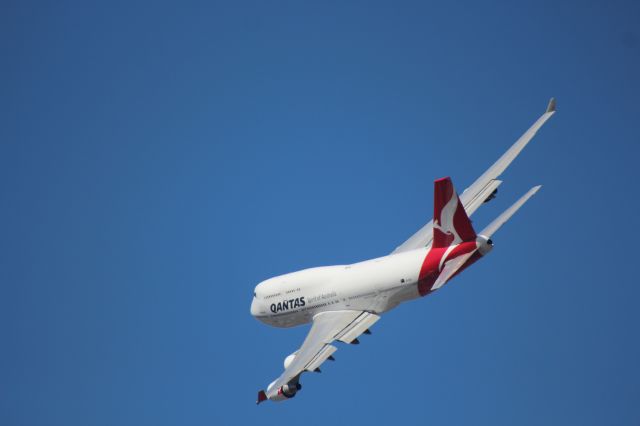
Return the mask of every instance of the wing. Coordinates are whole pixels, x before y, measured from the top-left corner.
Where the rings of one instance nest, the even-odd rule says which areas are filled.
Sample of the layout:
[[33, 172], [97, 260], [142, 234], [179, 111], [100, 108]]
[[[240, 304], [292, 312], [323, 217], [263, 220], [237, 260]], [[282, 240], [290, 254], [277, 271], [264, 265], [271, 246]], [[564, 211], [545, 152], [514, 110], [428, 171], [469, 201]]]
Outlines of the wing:
[[305, 340], [293, 359], [280, 377], [270, 385], [265, 396], [270, 399], [276, 396], [282, 387], [293, 381], [297, 383], [299, 375], [306, 371], [314, 371], [338, 349], [330, 343], [336, 340], [348, 343], [357, 343], [356, 338], [381, 318], [377, 315], [362, 311], [345, 310], [343, 311], [333, 311], [320, 313], [314, 316], [312, 326]]
[[[468, 216], [471, 216], [477, 209], [482, 204], [492, 196], [502, 182], [497, 179], [506, 169], [535, 135], [542, 126], [555, 112], [556, 104], [555, 99], [552, 98], [549, 103], [545, 112], [512, 146], [487, 170], [470, 186], [460, 195], [460, 199]], [[397, 253], [411, 250], [430, 245], [432, 238], [432, 221], [430, 221], [402, 244], [395, 249], [392, 253]]]

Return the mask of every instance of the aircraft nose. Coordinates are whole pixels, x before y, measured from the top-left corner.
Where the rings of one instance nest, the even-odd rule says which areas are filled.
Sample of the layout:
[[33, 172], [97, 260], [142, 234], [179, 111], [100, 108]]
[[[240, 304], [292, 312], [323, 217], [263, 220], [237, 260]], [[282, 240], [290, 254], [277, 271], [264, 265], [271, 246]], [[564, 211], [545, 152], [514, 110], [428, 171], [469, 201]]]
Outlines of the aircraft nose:
[[254, 297], [251, 304], [250, 311], [251, 315], [255, 317], [257, 314], [258, 316], [258, 304], [256, 298]]

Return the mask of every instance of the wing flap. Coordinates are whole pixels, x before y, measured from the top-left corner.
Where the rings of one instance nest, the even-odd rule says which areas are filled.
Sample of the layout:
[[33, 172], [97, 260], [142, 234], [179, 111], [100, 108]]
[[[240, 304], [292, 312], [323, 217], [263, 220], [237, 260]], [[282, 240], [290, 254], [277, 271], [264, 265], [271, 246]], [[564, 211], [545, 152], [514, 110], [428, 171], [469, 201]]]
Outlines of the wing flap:
[[464, 205], [466, 213], [470, 216], [472, 214], [484, 203], [485, 203], [498, 188], [502, 182], [502, 180], [492, 179], [479, 191], [477, 195], [468, 202], [468, 204]]
[[335, 336], [335, 339], [341, 341], [345, 343], [351, 343], [359, 336], [363, 333], [376, 322], [381, 318], [377, 315], [366, 312], [363, 312], [359, 317], [355, 319], [351, 325], [343, 330]]
[[305, 367], [305, 371], [313, 371], [320, 367], [321, 364], [329, 358], [337, 349], [334, 345], [325, 345], [312, 360], [312, 361], [308, 363]]

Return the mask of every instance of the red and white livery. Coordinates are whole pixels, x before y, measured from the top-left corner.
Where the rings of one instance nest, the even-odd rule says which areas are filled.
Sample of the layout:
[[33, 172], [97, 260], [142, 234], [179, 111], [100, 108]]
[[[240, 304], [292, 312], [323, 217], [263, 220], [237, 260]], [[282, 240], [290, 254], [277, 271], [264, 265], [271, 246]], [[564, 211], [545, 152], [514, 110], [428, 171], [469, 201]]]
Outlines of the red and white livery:
[[333, 360], [333, 353], [338, 349], [332, 344], [336, 341], [357, 345], [360, 334], [370, 334], [369, 328], [380, 319], [380, 315], [404, 302], [425, 296], [439, 289], [458, 273], [490, 252], [493, 246], [491, 237], [541, 186], [532, 188], [479, 233], [475, 231], [469, 218], [479, 206], [494, 198], [501, 181], [497, 179], [532, 138], [538, 130], [555, 112], [555, 101], [551, 99], [546, 111], [519, 140], [469, 187], [459, 197], [450, 178], [437, 179], [434, 183], [434, 205], [433, 220], [429, 222], [387, 256], [352, 264], [312, 268], [272, 278], [262, 282], [256, 286], [250, 313], [264, 323], [278, 327], [290, 327], [308, 323], [312, 324], [309, 333], [299, 349], [284, 359], [284, 372], [263, 391], [258, 392], [258, 403], [266, 400], [279, 401], [294, 397], [301, 388], [300, 377], [303, 372], [320, 372], [320, 366], [327, 360]]

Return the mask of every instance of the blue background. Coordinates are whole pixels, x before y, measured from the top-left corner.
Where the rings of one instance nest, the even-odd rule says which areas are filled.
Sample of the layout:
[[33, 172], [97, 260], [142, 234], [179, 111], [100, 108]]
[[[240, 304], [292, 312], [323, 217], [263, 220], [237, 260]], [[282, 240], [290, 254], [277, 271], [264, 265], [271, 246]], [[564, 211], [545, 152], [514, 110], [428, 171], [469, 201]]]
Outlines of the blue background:
[[[0, 16], [0, 220], [0, 424], [9, 425], [399, 424], [640, 424], [640, 366], [637, 258], [640, 39], [638, 2], [314, 2], [88, 3], [3, 1]], [[558, 111], [504, 176], [498, 198], [473, 216], [479, 230], [531, 186], [542, 183], [543, 189], [495, 237], [495, 251], [440, 292], [389, 312], [357, 348], [340, 346], [336, 362], [303, 377], [304, 390], [291, 402], [254, 406], [256, 392], [280, 374], [284, 357], [299, 347], [308, 328], [274, 329], [248, 315], [254, 285], [268, 277], [312, 266], [353, 262], [386, 254], [431, 218], [433, 180], [448, 174], [462, 191], [542, 114], [551, 95], [558, 98]]]

